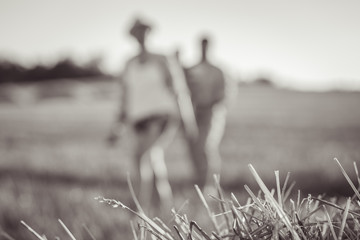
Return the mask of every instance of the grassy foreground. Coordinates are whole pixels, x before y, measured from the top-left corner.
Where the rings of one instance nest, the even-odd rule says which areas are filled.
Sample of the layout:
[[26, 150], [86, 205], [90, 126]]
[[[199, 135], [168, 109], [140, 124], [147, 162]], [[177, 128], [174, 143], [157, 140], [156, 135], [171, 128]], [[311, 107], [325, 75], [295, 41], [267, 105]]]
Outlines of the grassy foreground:
[[[276, 181], [276, 189], [269, 190], [252, 165], [249, 163], [249, 168], [261, 190], [257, 195], [245, 184], [245, 188], [250, 196], [245, 204], [240, 204], [233, 192], [230, 199], [225, 199], [220, 184], [220, 178], [214, 175], [217, 196], [209, 195], [218, 205], [218, 210], [212, 209], [200, 189], [195, 184], [195, 188], [202, 203], [207, 212], [209, 220], [205, 230], [194, 220], [188, 218], [186, 214], [182, 214], [178, 211], [172, 209], [173, 218], [170, 222], [172, 228], [156, 217], [152, 219], [147, 216], [134, 194], [130, 179], [128, 179], [129, 186], [137, 211], [130, 208], [118, 200], [101, 197], [94, 198], [101, 203], [105, 203], [114, 208], [121, 207], [138, 217], [137, 228], [132, 220], [130, 226], [132, 227], [133, 239], [140, 240], [150, 239], [171, 240], [192, 240], [213, 239], [217, 240], [226, 239], [292, 239], [299, 240], [332, 239], [336, 240], [347, 239], [355, 240], [360, 238], [360, 192], [360, 179], [356, 163], [354, 161], [354, 166], [359, 187], [355, 186], [337, 159], [335, 159], [346, 179], [354, 192], [354, 197], [345, 199], [323, 199], [321, 195], [316, 197], [309, 195], [305, 198], [301, 199], [299, 190], [296, 200], [291, 199], [290, 195], [293, 185], [288, 185], [289, 173], [281, 187], [279, 171], [275, 171]], [[23, 225], [40, 240], [46, 240], [45, 236], [40, 235], [22, 220]], [[71, 239], [75, 240], [74, 235], [59, 218], [59, 223]], [[96, 239], [86, 226], [85, 229], [91, 238]]]

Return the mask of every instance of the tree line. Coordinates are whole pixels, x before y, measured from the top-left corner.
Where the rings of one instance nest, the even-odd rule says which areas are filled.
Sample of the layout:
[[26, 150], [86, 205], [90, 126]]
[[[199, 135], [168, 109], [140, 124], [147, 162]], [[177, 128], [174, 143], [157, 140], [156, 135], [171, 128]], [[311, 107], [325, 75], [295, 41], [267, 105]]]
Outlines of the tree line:
[[91, 60], [87, 63], [83, 65], [76, 64], [70, 57], [66, 58], [62, 59], [52, 65], [48, 66], [40, 64], [30, 67], [26, 67], [18, 63], [6, 60], [0, 60], [0, 83], [16, 83], [27, 82], [44, 81], [56, 79], [77, 78], [84, 78], [107, 77], [111, 77], [100, 69], [101, 58], [95, 58]]

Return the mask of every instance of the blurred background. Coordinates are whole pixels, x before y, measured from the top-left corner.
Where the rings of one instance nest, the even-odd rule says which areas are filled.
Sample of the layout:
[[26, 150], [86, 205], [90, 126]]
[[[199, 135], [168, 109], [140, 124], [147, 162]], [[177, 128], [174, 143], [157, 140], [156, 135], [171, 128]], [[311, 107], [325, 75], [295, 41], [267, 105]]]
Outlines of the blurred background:
[[[29, 239], [31, 235], [20, 223], [22, 219], [40, 233], [44, 233], [50, 239], [66, 235], [56, 219], [61, 218], [78, 239], [90, 239], [86, 228], [98, 239], [119, 239], [130, 238], [129, 220], [133, 217], [124, 211], [99, 204], [94, 198], [99, 195], [129, 203], [131, 199], [126, 182], [126, 173], [132, 166], [127, 149], [131, 141], [124, 138], [115, 148], [110, 148], [104, 143], [118, 110], [119, 81], [125, 60], [136, 52], [136, 47], [127, 34], [134, 17], [142, 16], [154, 26], [149, 46], [153, 51], [169, 55], [180, 48], [183, 65], [190, 66], [199, 60], [198, 41], [203, 34], [211, 36], [213, 44], [209, 57], [213, 63], [221, 67], [231, 81], [232, 98], [229, 106], [226, 130], [221, 146], [223, 165], [221, 180], [226, 193], [235, 192], [239, 199], [247, 200], [242, 187], [247, 183], [254, 191], [258, 189], [246, 165], [252, 163], [269, 187], [275, 186], [274, 170], [280, 170], [281, 180], [289, 171], [296, 184], [295, 189], [301, 189], [303, 195], [325, 193], [329, 196], [349, 196], [351, 190], [332, 158], [337, 157], [355, 181], [354, 162], [360, 163], [360, 53], [359, 2], [354, 0], [310, 1], [291, 2], [282, 0], [266, 1], [204, 1], [167, 1], [163, 0], [139, 1], [50, 1], [0, 0], [0, 234], [18, 239]], [[186, 199], [191, 199], [184, 211], [196, 219], [205, 213], [199, 209], [194, 189], [190, 182], [193, 172], [181, 134], [178, 135], [166, 153], [170, 179], [176, 199], [175, 208], [179, 208]], [[163, 213], [165, 219], [171, 219], [170, 209]]]

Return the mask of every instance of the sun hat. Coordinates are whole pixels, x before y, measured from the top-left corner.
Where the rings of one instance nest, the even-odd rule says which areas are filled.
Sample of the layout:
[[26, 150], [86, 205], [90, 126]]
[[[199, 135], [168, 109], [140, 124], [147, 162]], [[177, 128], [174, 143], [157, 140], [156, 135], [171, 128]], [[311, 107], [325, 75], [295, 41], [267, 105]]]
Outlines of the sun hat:
[[150, 25], [145, 23], [139, 19], [136, 19], [133, 25], [130, 29], [129, 31], [130, 35], [135, 36], [138, 31], [142, 31], [151, 30], [151, 26]]

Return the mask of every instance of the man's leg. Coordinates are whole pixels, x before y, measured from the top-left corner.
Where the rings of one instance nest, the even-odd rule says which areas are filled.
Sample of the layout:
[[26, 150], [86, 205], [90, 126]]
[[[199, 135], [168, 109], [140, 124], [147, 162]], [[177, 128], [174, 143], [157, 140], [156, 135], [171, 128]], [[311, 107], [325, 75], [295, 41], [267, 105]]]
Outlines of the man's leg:
[[198, 129], [199, 130], [197, 139], [189, 142], [189, 146], [195, 171], [195, 175], [196, 183], [201, 189], [205, 187], [207, 177], [209, 169], [209, 165], [208, 158], [206, 151], [206, 141], [210, 125], [211, 116], [211, 112], [207, 110], [197, 111], [196, 115], [197, 119]]
[[206, 153], [209, 165], [209, 169], [207, 177], [207, 183], [209, 186], [213, 180], [213, 174], [220, 174], [221, 172], [222, 159], [221, 159], [219, 147], [225, 130], [226, 120], [226, 111], [225, 107], [221, 106], [217, 106], [213, 109], [212, 113], [209, 130], [208, 131], [208, 135], [206, 141], [205, 150], [206, 148]]

